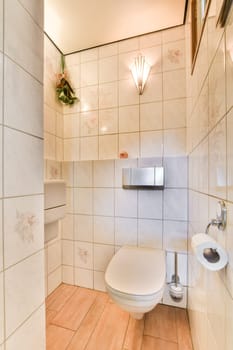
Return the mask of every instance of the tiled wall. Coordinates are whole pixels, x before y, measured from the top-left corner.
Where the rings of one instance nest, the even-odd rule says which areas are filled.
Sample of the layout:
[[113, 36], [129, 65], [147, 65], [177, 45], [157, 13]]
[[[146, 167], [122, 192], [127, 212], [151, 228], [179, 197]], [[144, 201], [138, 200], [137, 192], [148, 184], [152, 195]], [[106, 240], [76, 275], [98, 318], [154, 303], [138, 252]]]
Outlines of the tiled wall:
[[[63, 176], [67, 182], [68, 201], [67, 206], [68, 213], [63, 222], [62, 238], [63, 276], [64, 282], [101, 290], [105, 290], [104, 283], [104, 272], [110, 259], [119, 247], [126, 244], [157, 248], [180, 252], [179, 257], [179, 270], [181, 274], [182, 283], [187, 286], [187, 261], [186, 257], [187, 245], [187, 157], [176, 157], [174, 158], [155, 158], [123, 160], [84, 161], [63, 163]], [[164, 163], [166, 175], [166, 187], [164, 191], [138, 190], [122, 190], [122, 167], [153, 166]], [[168, 254], [168, 282], [174, 272], [172, 255]]]
[[[185, 154], [186, 136], [185, 128], [186, 124], [185, 42], [184, 26], [139, 37], [66, 56], [66, 63], [71, 82], [80, 101], [72, 107], [64, 108], [64, 161], [117, 159], [120, 152], [126, 151], [130, 158], [170, 156]], [[139, 96], [131, 74], [130, 67], [139, 52], [146, 57], [147, 62], [152, 66], [148, 81], [142, 96]]]
[[[66, 56], [67, 69], [80, 101], [72, 107], [64, 108], [64, 162], [62, 168], [62, 174], [68, 185], [67, 189], [68, 213], [63, 223], [62, 246], [63, 281], [90, 288], [104, 290], [104, 272], [110, 259], [119, 247], [124, 244], [161, 248], [171, 251], [179, 251], [179, 268], [182, 284], [187, 285], [187, 171], [186, 144], [186, 99], [184, 26], [136, 38]], [[123, 190], [121, 182], [122, 167], [153, 166], [165, 164], [166, 189], [162, 191], [149, 191]], [[153, 67], [143, 95], [139, 97], [130, 72], [130, 66], [139, 51]], [[168, 268], [167, 281], [171, 282], [171, 276], [174, 272], [173, 255], [168, 253], [167, 260]], [[127, 151], [130, 159], [120, 160], [118, 156], [121, 151]], [[171, 303], [166, 293], [164, 302]]]
[[0, 218], [1, 223], [0, 230], [0, 350], [29, 349], [45, 349], [44, 291], [44, 243], [43, 210], [43, 107], [43, 1], [29, 2], [25, 0], [0, 0], [0, 149], [0, 161], [1, 165], [0, 186], [1, 207]]
[[[211, 272], [206, 270], [198, 263], [189, 245], [189, 285], [188, 306], [194, 345], [195, 350], [218, 349], [230, 350], [233, 346], [233, 282], [233, 211], [232, 180], [233, 158], [232, 152], [233, 128], [233, 66], [232, 61], [233, 25], [229, 24], [224, 29], [216, 28], [217, 15], [222, 1], [212, 0], [199, 51], [193, 75], [190, 75], [190, 68], [187, 73], [187, 139], [189, 154], [189, 244], [194, 233], [204, 232], [207, 224], [216, 214], [216, 205], [219, 200], [224, 200], [227, 206], [228, 218], [227, 229], [223, 232], [211, 227], [210, 234], [222, 244], [228, 252], [229, 260], [228, 266], [220, 272]], [[187, 49], [190, 53], [190, 26], [187, 24]]]
[[[59, 179], [62, 177], [61, 168], [61, 161], [63, 158], [63, 107], [57, 100], [55, 92], [56, 80], [57, 75], [60, 71], [61, 54], [51, 41], [45, 36], [44, 39], [44, 136], [45, 140], [44, 145], [44, 179], [48, 180], [55, 179]], [[45, 234], [55, 238], [45, 243], [45, 285], [46, 295], [50, 294], [62, 281], [62, 274], [61, 267], [62, 263], [61, 258], [61, 240], [60, 223], [56, 222], [45, 226]]]

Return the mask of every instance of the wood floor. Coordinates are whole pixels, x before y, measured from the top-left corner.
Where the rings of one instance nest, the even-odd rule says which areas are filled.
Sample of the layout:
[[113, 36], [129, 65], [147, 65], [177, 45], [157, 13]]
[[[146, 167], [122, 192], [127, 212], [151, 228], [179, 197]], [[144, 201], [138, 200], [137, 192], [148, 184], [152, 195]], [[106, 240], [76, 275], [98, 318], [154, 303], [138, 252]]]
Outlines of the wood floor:
[[146, 315], [143, 320], [138, 321], [131, 318], [127, 312], [123, 311], [114, 303], [110, 299], [106, 293], [100, 292], [79, 287], [62, 284], [48, 297], [46, 302], [47, 310], [46, 314], [47, 318], [47, 345], [46, 350], [156, 350], [192, 350], [192, 346], [187, 315], [185, 310], [163, 305], [159, 305], [151, 312]]

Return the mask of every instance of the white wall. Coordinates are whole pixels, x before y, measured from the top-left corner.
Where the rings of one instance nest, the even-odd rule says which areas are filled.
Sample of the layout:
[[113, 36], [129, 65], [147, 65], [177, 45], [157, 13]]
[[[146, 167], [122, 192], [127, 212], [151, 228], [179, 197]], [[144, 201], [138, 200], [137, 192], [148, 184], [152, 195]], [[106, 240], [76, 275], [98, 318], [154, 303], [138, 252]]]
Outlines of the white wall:
[[43, 71], [43, 1], [9, 0], [5, 1], [1, 0], [0, 5], [0, 146], [1, 150], [0, 155], [1, 170], [0, 181], [1, 212], [0, 243], [0, 348], [9, 350], [18, 349], [32, 349], [45, 350], [44, 291], [44, 229], [43, 204]]
[[[233, 74], [232, 55], [233, 25], [228, 25], [222, 29], [216, 28], [217, 12], [222, 1], [212, 0], [199, 51], [193, 75], [190, 75], [190, 69], [187, 73], [187, 139], [189, 155], [189, 244], [194, 233], [204, 232], [207, 224], [216, 214], [216, 205], [219, 200], [224, 200], [227, 206], [228, 218], [226, 231], [222, 232], [214, 228], [210, 228], [210, 235], [214, 237], [224, 246], [228, 253], [229, 261], [228, 267], [219, 273], [207, 271], [198, 263], [189, 246], [189, 281], [188, 306], [192, 333], [195, 350], [218, 349], [230, 350], [233, 346], [232, 328], [233, 324], [233, 267], [232, 256], [233, 252], [232, 229], [233, 216], [232, 193], [232, 172], [233, 158], [232, 154], [233, 124], [232, 106], [233, 102]], [[187, 24], [187, 58], [190, 52], [190, 25]], [[187, 64], [190, 68], [190, 56]]]

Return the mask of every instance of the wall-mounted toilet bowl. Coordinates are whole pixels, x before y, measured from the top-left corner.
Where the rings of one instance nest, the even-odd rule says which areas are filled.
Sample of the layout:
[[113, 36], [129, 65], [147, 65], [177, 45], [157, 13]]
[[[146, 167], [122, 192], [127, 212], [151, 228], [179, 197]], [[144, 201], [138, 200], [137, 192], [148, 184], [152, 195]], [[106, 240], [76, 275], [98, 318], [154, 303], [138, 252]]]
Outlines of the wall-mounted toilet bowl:
[[151, 310], [161, 301], [165, 285], [166, 270], [165, 263], [165, 252], [162, 250], [130, 246], [124, 246], [114, 255], [107, 268], [105, 274], [105, 282], [107, 291], [113, 300], [123, 309], [131, 313], [134, 318], [141, 319], [145, 313]]

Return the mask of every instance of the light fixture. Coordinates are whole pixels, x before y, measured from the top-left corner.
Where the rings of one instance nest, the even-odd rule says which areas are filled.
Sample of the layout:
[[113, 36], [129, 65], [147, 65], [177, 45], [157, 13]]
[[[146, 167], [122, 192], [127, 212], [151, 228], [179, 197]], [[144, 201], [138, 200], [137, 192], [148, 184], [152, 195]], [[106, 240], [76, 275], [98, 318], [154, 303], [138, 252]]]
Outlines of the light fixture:
[[148, 77], [150, 70], [150, 65], [145, 61], [145, 57], [140, 54], [134, 59], [134, 62], [132, 66], [131, 65], [131, 70], [134, 80], [139, 92], [139, 95], [142, 95], [144, 87]]

